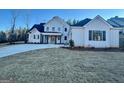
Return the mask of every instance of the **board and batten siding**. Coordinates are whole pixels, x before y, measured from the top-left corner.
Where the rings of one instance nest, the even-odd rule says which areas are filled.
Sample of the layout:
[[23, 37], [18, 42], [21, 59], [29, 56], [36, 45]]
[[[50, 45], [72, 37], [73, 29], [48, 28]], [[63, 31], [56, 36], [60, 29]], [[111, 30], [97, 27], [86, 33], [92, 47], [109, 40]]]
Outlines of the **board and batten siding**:
[[74, 41], [75, 46], [84, 46], [84, 31], [83, 27], [71, 27], [72, 37], [73, 42]]
[[[61, 21], [63, 20], [58, 17], [53, 17], [53, 19], [49, 21], [49, 22], [44, 25], [44, 31], [46, 32], [54, 32], [54, 31], [52, 31], [52, 27], [54, 27], [55, 28], [55, 32], [58, 32], [62, 33], [61, 39], [61, 43], [65, 43], [69, 41], [68, 34], [70, 30], [70, 26], [67, 24], [65, 23], [67, 22]], [[66, 37], [64, 36], [67, 36], [67, 40], [63, 39]], [[47, 26], [49, 29], [49, 31], [47, 31]], [[65, 31], [65, 28], [67, 28], [67, 31]], [[59, 29], [58, 28], [60, 28], [60, 32]]]
[[[33, 29], [32, 30], [29, 34], [28, 42], [31, 43], [40, 43], [40, 32], [35, 28]], [[35, 34], [35, 38], [34, 40], [34, 36]], [[39, 34], [39, 39], [38, 37]]]
[[110, 47], [118, 48], [119, 46], [119, 30], [113, 29], [111, 30], [110, 31]]
[[[99, 18], [96, 18], [90, 23], [85, 26], [85, 36], [84, 34], [85, 38], [84, 47], [90, 47], [101, 48], [105, 48], [110, 47], [110, 37], [109, 39], [110, 35], [110, 32], [109, 34], [110, 30], [110, 28], [107, 23], [106, 25], [106, 22], [105, 22], [98, 17]], [[97, 41], [89, 40], [89, 30], [93, 30], [104, 31], [106, 32], [106, 40], [104, 41]]]
[[[75, 46], [81, 46], [88, 47], [103, 48], [115, 47], [119, 47], [119, 30], [116, 30], [102, 18], [99, 16], [96, 17], [91, 21], [84, 26], [82, 27], [73, 27], [71, 28], [72, 36], [72, 40], [74, 40]], [[103, 40], [97, 41], [93, 40], [89, 40], [89, 33], [90, 29], [92, 31], [104, 31], [105, 33], [105, 41]]]

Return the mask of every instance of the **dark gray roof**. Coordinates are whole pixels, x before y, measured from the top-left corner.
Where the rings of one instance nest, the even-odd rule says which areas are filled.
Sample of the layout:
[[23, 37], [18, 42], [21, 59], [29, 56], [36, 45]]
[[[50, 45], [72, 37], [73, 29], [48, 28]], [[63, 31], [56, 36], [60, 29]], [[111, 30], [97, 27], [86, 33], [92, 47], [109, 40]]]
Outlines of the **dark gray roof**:
[[124, 27], [124, 18], [121, 18], [117, 16], [112, 18], [111, 18], [107, 20], [108, 23], [114, 27], [119, 27], [117, 28], [121, 27]]
[[70, 26], [83, 26], [88, 23], [88, 22], [92, 20], [93, 19], [88, 18], [86, 18], [73, 25]]
[[36, 24], [28, 31], [30, 31], [34, 28], [35, 28], [40, 32], [44, 32], [44, 24], [46, 23], [39, 23], [41, 24]]

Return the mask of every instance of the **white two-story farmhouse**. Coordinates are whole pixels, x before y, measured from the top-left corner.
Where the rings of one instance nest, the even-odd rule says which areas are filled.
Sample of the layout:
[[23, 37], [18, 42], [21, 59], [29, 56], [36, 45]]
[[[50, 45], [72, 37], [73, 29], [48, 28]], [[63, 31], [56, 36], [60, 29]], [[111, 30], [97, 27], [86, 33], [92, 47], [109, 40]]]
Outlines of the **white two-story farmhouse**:
[[42, 23], [38, 25], [34, 25], [31, 29], [29, 33], [29, 37], [28, 42], [30, 43], [34, 43], [49, 44], [47, 43], [54, 44], [63, 44], [68, 43], [69, 39], [69, 34], [71, 30], [70, 31], [70, 26], [62, 19], [57, 16], [54, 17], [46, 23]]
[[29, 34], [28, 41], [30, 43], [34, 43], [49, 44], [47, 43], [54, 44], [65, 44], [69, 43], [69, 41], [71, 38], [74, 42], [76, 47], [77, 46], [89, 47], [102, 48], [115, 47], [119, 47], [119, 31], [123, 29], [122, 28], [116, 27], [112, 25], [110, 21], [109, 22], [105, 20], [100, 16], [98, 15], [93, 19], [82, 26], [71, 26], [67, 24], [64, 20], [57, 16], [54, 17], [46, 23], [42, 23], [37, 25], [34, 25], [30, 30], [28, 34]]

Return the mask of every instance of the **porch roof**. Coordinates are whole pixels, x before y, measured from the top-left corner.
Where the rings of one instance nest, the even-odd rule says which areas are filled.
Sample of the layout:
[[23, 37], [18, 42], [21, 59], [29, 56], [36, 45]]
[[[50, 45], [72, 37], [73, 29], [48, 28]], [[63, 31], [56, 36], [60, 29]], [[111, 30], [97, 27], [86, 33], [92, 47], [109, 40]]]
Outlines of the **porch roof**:
[[59, 36], [63, 34], [59, 32], [43, 32], [40, 34], [45, 35], [58, 35], [56, 36], [60, 35]]

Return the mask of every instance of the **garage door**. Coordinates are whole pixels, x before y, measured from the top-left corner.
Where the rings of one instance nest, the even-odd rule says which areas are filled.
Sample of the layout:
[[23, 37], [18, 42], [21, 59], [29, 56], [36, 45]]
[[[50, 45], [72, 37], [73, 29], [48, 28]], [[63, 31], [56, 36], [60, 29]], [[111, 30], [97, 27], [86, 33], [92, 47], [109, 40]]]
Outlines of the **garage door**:
[[124, 47], [124, 35], [122, 34], [120, 34], [119, 37], [119, 47]]
[[83, 46], [84, 44], [84, 39], [83, 41], [84, 33], [83, 29], [81, 29], [75, 28], [77, 29], [73, 28], [72, 31], [72, 40], [74, 40], [75, 46]]

